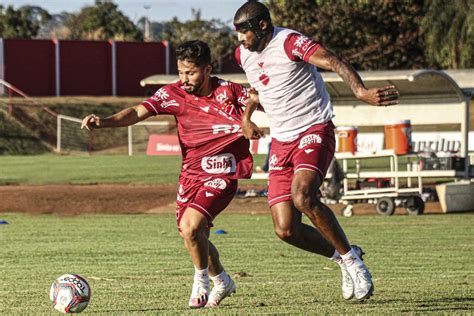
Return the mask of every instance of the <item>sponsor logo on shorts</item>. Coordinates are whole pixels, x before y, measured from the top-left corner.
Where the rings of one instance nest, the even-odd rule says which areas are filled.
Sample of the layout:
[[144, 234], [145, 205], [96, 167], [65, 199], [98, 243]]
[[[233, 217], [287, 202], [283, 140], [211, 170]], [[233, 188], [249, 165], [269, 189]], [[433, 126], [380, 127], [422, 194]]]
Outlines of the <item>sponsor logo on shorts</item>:
[[188, 202], [189, 199], [181, 196], [185, 193], [184, 192], [183, 186], [184, 185], [180, 184], [178, 189], [177, 200], [179, 202], [184, 203]]
[[206, 182], [205, 184], [204, 182], [204, 186], [209, 187], [216, 189], [224, 190], [225, 189], [227, 185], [225, 181], [222, 179], [218, 178]]
[[181, 195], [178, 194], [177, 197], [177, 201], [183, 203], [187, 203], [189, 199], [181, 196]]
[[322, 140], [320, 136], [316, 134], [311, 134], [304, 136], [301, 140], [299, 145], [298, 148], [301, 149], [311, 144], [313, 144], [318, 143], [318, 144], [322, 143]]
[[278, 166], [276, 165], [278, 162], [278, 157], [277, 159], [276, 154], [274, 154], [270, 157], [269, 162], [269, 170], [282, 170], [283, 168], [282, 166]]
[[303, 151], [306, 152], [304, 153], [308, 154], [314, 151], [315, 150], [310, 148]]
[[236, 168], [236, 160], [234, 155], [230, 153], [224, 153], [216, 156], [204, 157], [201, 162], [201, 166], [204, 171], [210, 174], [227, 174], [233, 172], [235, 172]]
[[214, 196], [214, 194], [210, 192], [205, 191], [205, 196], [208, 197]]

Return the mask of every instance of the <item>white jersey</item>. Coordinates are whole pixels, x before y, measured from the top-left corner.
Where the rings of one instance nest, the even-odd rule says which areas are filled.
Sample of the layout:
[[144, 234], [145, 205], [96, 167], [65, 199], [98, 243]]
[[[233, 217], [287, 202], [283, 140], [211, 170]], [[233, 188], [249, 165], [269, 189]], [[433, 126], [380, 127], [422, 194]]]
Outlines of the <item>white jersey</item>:
[[250, 85], [258, 91], [260, 102], [268, 116], [270, 124], [270, 132], [272, 137], [280, 141], [291, 141], [297, 138], [299, 134], [316, 124], [329, 122], [333, 116], [333, 108], [322, 78], [316, 67], [308, 63], [309, 58], [319, 46], [317, 42], [292, 30], [288, 29], [275, 27], [272, 40], [262, 52], [251, 52], [242, 45], [237, 48], [235, 55], [237, 61], [245, 72]]

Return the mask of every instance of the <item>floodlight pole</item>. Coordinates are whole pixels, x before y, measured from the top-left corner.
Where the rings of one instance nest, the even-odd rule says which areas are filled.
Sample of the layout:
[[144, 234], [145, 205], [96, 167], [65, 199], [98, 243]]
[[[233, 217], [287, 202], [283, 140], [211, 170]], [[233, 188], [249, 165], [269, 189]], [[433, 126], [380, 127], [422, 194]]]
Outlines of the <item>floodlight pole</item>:
[[465, 110], [464, 121], [461, 125], [461, 130], [462, 144], [464, 144], [463, 148], [461, 148], [462, 152], [462, 156], [464, 159], [464, 177], [466, 180], [470, 179], [469, 169], [470, 167], [469, 144], [470, 117], [470, 108], [471, 96], [465, 96]]
[[149, 4], [143, 6], [146, 11], [145, 21], [144, 30], [144, 41], [149, 42], [150, 40], [150, 24], [148, 16], [149, 16], [149, 10], [151, 7], [151, 5], [147, 5]]

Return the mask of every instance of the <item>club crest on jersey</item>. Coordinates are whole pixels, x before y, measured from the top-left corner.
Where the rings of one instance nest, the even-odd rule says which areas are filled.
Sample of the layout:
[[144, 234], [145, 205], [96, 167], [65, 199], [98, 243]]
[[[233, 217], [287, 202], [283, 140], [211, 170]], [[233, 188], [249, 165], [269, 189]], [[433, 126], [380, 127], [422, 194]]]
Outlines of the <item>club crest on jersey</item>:
[[211, 180], [204, 183], [204, 186], [210, 187], [216, 189], [224, 190], [227, 186], [226, 182], [222, 179], [218, 178]]
[[236, 160], [234, 155], [230, 153], [224, 153], [216, 156], [204, 157], [201, 162], [201, 166], [204, 171], [210, 174], [227, 174], [236, 171]]
[[270, 78], [264, 68], [263, 69], [264, 62], [259, 62], [257, 63], [261, 70], [259, 73], [259, 78], [258, 78], [263, 85], [268, 85]]
[[322, 140], [320, 136], [316, 134], [311, 134], [304, 136], [301, 140], [299, 145], [298, 148], [301, 149], [307, 146], [308, 145], [318, 143], [318, 144], [322, 143]]

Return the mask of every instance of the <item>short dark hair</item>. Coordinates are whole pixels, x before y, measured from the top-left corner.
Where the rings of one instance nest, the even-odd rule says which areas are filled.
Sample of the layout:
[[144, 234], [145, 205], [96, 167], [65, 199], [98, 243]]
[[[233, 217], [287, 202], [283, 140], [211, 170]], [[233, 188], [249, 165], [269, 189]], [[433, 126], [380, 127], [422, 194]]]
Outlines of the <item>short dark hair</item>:
[[211, 64], [211, 54], [209, 46], [205, 42], [198, 40], [188, 41], [181, 44], [176, 50], [176, 59], [179, 61], [189, 61], [194, 63], [202, 67]]
[[269, 10], [264, 4], [258, 1], [253, 0], [249, 0], [237, 10], [234, 16], [234, 24], [239, 24], [253, 19], [264, 20], [271, 22], [271, 18]]

